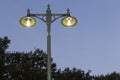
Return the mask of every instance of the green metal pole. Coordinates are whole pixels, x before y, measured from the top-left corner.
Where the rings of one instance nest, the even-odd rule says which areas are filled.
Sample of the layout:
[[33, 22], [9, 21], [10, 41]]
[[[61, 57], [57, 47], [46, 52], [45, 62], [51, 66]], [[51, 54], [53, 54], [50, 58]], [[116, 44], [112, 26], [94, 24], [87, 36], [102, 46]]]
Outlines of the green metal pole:
[[50, 28], [50, 24], [48, 24], [47, 27], [47, 80], [51, 80], [51, 41]]
[[46, 12], [46, 17], [47, 31], [47, 80], [51, 80], [52, 79], [51, 76], [51, 33], [50, 35], [51, 29], [51, 12], [49, 4]]

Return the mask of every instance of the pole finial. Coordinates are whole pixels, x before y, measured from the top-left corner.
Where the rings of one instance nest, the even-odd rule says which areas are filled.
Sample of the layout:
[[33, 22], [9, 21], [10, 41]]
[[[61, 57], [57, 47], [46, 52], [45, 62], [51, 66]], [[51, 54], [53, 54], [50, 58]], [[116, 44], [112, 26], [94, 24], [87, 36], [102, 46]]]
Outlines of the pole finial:
[[71, 9], [67, 8], [67, 13], [69, 17], [70, 15], [70, 10]]
[[49, 3], [47, 7], [50, 8], [50, 4]]
[[27, 12], [27, 16], [30, 16], [30, 9], [28, 9]]
[[49, 3], [47, 7], [49, 8], [47, 8], [47, 12], [51, 12], [50, 7]]

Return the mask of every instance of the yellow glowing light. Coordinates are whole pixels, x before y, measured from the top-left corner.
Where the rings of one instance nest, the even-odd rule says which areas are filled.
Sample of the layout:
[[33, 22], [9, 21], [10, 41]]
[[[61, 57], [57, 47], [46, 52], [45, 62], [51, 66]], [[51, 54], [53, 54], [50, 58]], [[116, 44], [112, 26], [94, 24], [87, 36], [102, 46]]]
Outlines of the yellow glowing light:
[[20, 24], [25, 27], [30, 28], [34, 26], [35, 26], [36, 22], [36, 20], [34, 18], [30, 17], [24, 17], [20, 19]]
[[72, 27], [76, 25], [77, 23], [77, 19], [73, 17], [69, 16], [70, 17], [66, 17], [62, 19], [61, 23], [66, 27]]

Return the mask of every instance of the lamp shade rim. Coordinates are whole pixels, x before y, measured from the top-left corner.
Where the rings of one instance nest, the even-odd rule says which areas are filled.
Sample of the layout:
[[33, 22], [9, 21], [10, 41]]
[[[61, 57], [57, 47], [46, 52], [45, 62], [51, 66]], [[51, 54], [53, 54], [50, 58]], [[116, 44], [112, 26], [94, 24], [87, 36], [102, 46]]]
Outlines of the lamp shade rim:
[[[76, 25], [77, 23], [77, 19], [75, 17], [69, 16], [70, 17], [66, 17], [61, 20], [61, 24], [66, 27], [72, 27]], [[68, 19], [72, 19], [71, 20], [70, 24], [68, 24]]]
[[[27, 28], [31, 28], [35, 26], [36, 24], [36, 20], [32, 17], [24, 16], [26, 17], [22, 17], [20, 20], [20, 24], [24, 27]], [[29, 21], [29, 26], [27, 23], [28, 19]]]

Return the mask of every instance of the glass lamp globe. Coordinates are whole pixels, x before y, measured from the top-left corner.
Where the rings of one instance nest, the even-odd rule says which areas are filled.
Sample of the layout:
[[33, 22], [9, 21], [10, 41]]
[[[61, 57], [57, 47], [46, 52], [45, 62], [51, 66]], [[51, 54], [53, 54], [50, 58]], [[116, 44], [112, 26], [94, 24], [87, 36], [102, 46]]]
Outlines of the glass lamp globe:
[[30, 28], [34, 26], [35, 26], [36, 22], [36, 20], [34, 18], [26, 16], [27, 17], [23, 17], [20, 19], [20, 23], [23, 27]]
[[66, 27], [74, 27], [77, 23], [77, 19], [74, 17], [68, 16], [70, 17], [66, 17], [61, 20], [62, 25], [64, 25]]

